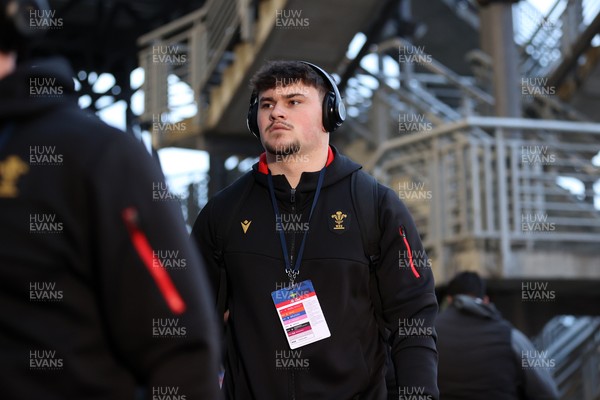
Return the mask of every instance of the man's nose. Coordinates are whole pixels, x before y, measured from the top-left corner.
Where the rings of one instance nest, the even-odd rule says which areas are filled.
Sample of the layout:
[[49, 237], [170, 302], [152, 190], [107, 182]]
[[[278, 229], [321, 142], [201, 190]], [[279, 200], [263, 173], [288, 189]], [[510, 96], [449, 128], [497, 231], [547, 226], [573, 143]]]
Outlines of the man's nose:
[[284, 119], [286, 115], [285, 112], [284, 108], [281, 103], [282, 102], [278, 102], [274, 104], [272, 110], [271, 108], [270, 118], [274, 120], [275, 119]]

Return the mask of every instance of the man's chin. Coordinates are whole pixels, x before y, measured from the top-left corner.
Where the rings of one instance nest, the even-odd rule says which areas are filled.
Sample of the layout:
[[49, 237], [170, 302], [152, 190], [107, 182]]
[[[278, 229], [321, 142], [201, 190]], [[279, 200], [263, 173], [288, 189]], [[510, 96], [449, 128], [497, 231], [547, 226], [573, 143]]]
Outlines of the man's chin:
[[274, 146], [267, 142], [264, 146], [267, 153], [277, 156], [285, 156], [298, 153], [301, 148], [300, 144], [296, 142], [292, 143], [279, 144]]

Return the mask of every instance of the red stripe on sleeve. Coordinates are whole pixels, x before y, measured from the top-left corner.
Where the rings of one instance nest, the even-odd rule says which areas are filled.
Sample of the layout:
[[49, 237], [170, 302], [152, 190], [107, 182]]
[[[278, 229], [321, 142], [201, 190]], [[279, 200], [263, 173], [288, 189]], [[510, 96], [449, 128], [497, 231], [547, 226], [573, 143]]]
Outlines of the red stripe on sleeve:
[[[136, 208], [130, 207], [122, 210], [122, 217], [128, 230], [131, 241], [138, 254], [146, 268], [154, 280], [160, 292], [171, 311], [175, 314], [181, 314], [186, 310], [186, 305], [163, 265], [160, 259], [153, 260], [153, 250], [145, 235], [138, 226], [137, 221], [138, 214]], [[153, 262], [159, 264], [154, 267]]]

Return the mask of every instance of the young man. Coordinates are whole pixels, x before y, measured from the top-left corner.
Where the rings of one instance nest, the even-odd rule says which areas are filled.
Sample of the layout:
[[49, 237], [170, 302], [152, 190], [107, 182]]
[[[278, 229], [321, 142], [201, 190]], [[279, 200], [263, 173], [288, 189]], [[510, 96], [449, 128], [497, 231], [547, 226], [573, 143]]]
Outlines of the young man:
[[441, 313], [436, 322], [436, 328], [439, 335], [438, 348], [440, 356], [439, 371], [439, 385], [441, 398], [451, 400], [477, 400], [481, 399], [498, 400], [520, 399], [537, 400], [555, 400], [559, 398], [558, 392], [550, 372], [546, 368], [537, 366], [526, 367], [528, 355], [538, 353], [527, 337], [502, 317], [485, 293], [485, 285], [479, 275], [473, 272], [463, 272], [456, 275], [448, 285], [449, 307]]
[[106, 399], [133, 400], [137, 393], [145, 393], [144, 398], [219, 399], [218, 368], [219, 355], [214, 311], [210, 307], [210, 291], [200, 257], [188, 237], [177, 203], [153, 201], [155, 187], [164, 188], [164, 179], [156, 164], [141, 145], [125, 133], [109, 127], [78, 108], [71, 69], [63, 59], [19, 60], [16, 51], [24, 41], [24, 33], [15, 21], [28, 22], [30, 2], [0, 0], [0, 310], [0, 377], [1, 397], [7, 399]]
[[[379, 333], [387, 328], [399, 389], [405, 394], [419, 392], [427, 399], [437, 399], [436, 373], [437, 361], [433, 323], [437, 308], [431, 269], [415, 267], [411, 254], [425, 255], [410, 213], [391, 189], [378, 185], [378, 217], [380, 231], [380, 259], [373, 277], [366, 258], [351, 190], [351, 178], [361, 167], [329, 145], [329, 133], [342, 123], [345, 115], [340, 96], [333, 79], [316, 65], [296, 61], [279, 61], [266, 64], [252, 79], [253, 93], [248, 118], [249, 129], [259, 137], [266, 151], [251, 171], [210, 200], [195, 222], [193, 234], [206, 258], [209, 276], [228, 314], [226, 341], [225, 389], [227, 398], [236, 400], [263, 399], [366, 399], [387, 400], [385, 376], [388, 346]], [[399, 331], [399, 327], [411, 322], [427, 326], [426, 334], [408, 335]], [[374, 301], [381, 302], [381, 319], [375, 313]], [[370, 279], [377, 280], [376, 293], [370, 287]], [[379, 318], [385, 326], [377, 326]]]

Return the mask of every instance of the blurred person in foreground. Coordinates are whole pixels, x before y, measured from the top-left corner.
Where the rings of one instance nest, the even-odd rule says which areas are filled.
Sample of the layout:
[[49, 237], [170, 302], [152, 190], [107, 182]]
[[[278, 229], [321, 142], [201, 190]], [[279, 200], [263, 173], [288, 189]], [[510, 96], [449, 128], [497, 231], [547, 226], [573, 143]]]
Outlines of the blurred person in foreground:
[[514, 399], [543, 400], [558, 400], [558, 391], [549, 370], [543, 367], [548, 364], [535, 359], [528, 359], [539, 354], [529, 339], [501, 316], [486, 294], [484, 282], [476, 272], [460, 272], [449, 282], [447, 292], [449, 305], [438, 317], [435, 324], [438, 335], [439, 366], [438, 379], [441, 400], [510, 400]]
[[[29, 16], [45, 8], [43, 2], [0, 1], [0, 310], [0, 397], [7, 399], [101, 399], [168, 398], [209, 400], [218, 399], [218, 351], [216, 318], [209, 304], [210, 292], [200, 258], [189, 240], [177, 202], [153, 202], [153, 188], [164, 185], [162, 173], [142, 145], [126, 134], [110, 127], [78, 108], [72, 72], [67, 62], [59, 58], [22, 61], [18, 58], [27, 40]], [[185, 268], [175, 271], [167, 269], [167, 253], [184, 262]]]

